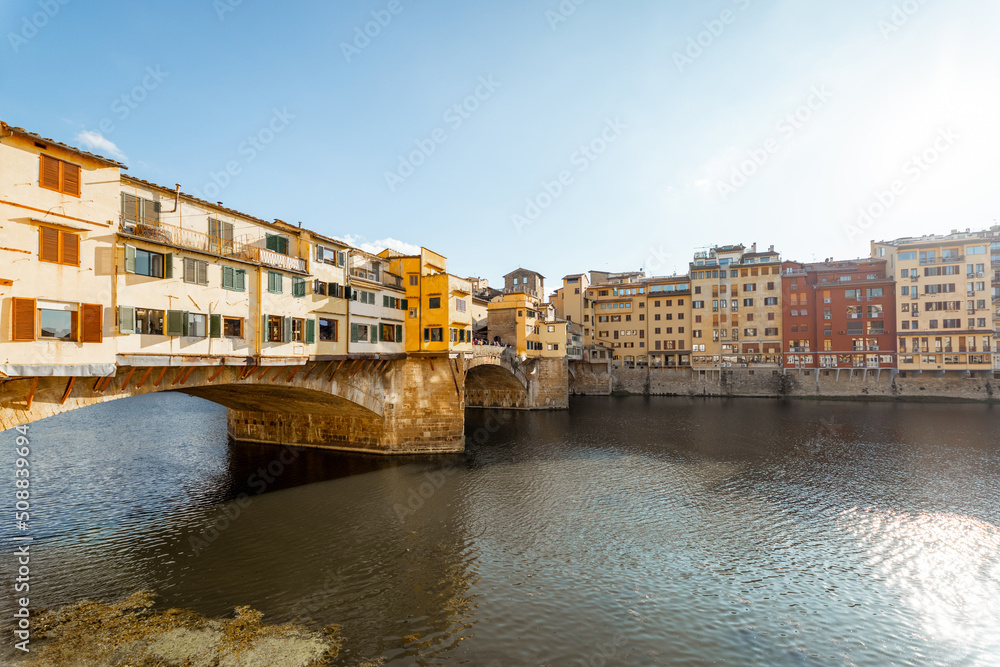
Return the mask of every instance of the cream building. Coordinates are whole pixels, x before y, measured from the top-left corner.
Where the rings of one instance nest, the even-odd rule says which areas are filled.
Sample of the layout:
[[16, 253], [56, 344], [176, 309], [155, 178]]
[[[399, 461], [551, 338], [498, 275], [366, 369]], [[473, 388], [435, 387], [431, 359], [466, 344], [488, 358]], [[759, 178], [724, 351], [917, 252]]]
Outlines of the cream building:
[[0, 325], [0, 377], [47, 376], [95, 377], [114, 374], [116, 342], [110, 334], [114, 318], [113, 267], [112, 254], [118, 221], [120, 163], [60, 143], [0, 122]]
[[984, 231], [954, 231], [947, 235], [930, 235], [872, 243], [872, 256], [887, 260], [887, 272], [896, 279], [897, 365], [900, 372], [926, 372], [985, 375], [1000, 367], [1000, 356], [997, 349], [998, 319], [1000, 304], [1000, 225]]
[[401, 275], [389, 270], [389, 262], [384, 258], [355, 249], [349, 252], [350, 268], [348, 274], [349, 325], [350, 333], [348, 352], [353, 355], [401, 355], [405, 353], [405, 317], [409, 306]]

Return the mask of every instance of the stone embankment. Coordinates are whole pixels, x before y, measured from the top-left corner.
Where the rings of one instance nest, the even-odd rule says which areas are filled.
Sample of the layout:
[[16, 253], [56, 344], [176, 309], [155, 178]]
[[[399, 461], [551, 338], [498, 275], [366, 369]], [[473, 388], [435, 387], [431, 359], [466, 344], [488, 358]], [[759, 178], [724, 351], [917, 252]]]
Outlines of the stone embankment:
[[775, 369], [719, 369], [702, 371], [690, 369], [662, 368], [611, 368], [606, 365], [572, 364], [570, 375], [570, 393], [576, 395], [606, 395], [617, 392], [630, 394], [729, 397], [773, 397], [900, 400], [935, 400], [1000, 401], [1000, 379], [992, 377], [962, 377], [925, 373], [919, 374], [859, 369], [792, 371], [783, 372]]

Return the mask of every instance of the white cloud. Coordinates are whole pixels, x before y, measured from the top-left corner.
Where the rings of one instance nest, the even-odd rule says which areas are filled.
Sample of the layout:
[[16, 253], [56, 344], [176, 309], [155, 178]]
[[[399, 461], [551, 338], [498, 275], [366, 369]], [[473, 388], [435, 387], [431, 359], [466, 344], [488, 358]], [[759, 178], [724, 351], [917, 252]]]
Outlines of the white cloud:
[[408, 255], [416, 255], [420, 253], [420, 246], [411, 244], [400, 240], [389, 237], [368, 242], [362, 236], [358, 235], [349, 234], [334, 237], [371, 254], [376, 254], [387, 248], [401, 252]]
[[118, 148], [116, 144], [108, 139], [98, 132], [90, 131], [81, 131], [76, 136], [76, 141], [85, 145], [88, 149], [106, 154], [111, 156], [118, 160], [123, 161], [127, 159], [123, 152]]

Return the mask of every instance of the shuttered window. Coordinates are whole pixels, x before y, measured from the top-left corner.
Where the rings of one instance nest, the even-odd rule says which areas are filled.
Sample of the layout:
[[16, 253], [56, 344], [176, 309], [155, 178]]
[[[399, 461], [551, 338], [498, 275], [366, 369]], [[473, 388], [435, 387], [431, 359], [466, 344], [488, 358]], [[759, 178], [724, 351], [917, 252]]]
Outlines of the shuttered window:
[[81, 171], [80, 166], [42, 154], [40, 158], [40, 172], [39, 183], [41, 187], [77, 197], [80, 197]]
[[132, 334], [136, 332], [136, 308], [127, 306], [119, 306], [118, 309], [119, 329], [119, 333], [124, 334]]
[[220, 338], [222, 334], [222, 316], [219, 314], [211, 314], [209, 317], [209, 338]]
[[306, 294], [306, 284], [305, 279], [300, 277], [294, 276], [292, 278], [292, 295], [295, 297], [304, 297]]
[[84, 343], [98, 343], [102, 342], [103, 316], [103, 306], [96, 304], [81, 304], [81, 311], [82, 335], [80, 340]]
[[80, 239], [79, 234], [44, 226], [39, 226], [39, 257], [40, 261], [76, 266], [80, 266]]
[[282, 293], [282, 274], [278, 272], [270, 271], [268, 273], [268, 292], [278, 294]]
[[316, 325], [316, 321], [311, 318], [306, 320], [305, 341], [306, 344], [311, 344], [315, 343]]
[[208, 282], [207, 274], [208, 268], [208, 264], [206, 261], [184, 258], [184, 282], [207, 286]]
[[222, 284], [223, 288], [236, 291], [245, 291], [245, 270], [222, 266]]
[[126, 193], [122, 193], [121, 197], [122, 219], [127, 222], [155, 224], [160, 222], [161, 203]]
[[16, 341], [32, 341], [36, 339], [36, 330], [35, 321], [36, 303], [34, 299], [18, 298], [12, 298], [12, 335], [11, 340]]
[[284, 255], [288, 255], [288, 240], [286, 237], [270, 234], [266, 234], [266, 239], [265, 244], [267, 249]]
[[233, 224], [213, 219], [209, 219], [210, 251], [222, 254], [232, 254], [233, 248], [233, 233], [234, 229]]

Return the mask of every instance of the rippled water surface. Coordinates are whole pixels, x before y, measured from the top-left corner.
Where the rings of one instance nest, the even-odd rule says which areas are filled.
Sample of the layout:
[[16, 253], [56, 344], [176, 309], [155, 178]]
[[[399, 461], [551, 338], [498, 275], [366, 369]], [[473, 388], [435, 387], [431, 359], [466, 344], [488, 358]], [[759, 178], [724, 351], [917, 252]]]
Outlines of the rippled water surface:
[[[347, 639], [341, 665], [381, 656], [391, 665], [899, 664], [1000, 665], [1000, 408], [984, 405], [577, 397], [568, 412], [524, 413], [469, 411], [467, 454], [431, 459], [386, 459], [227, 442], [224, 408], [189, 397], [169, 394], [137, 397], [62, 415], [32, 425], [32, 606], [53, 606], [88, 598], [117, 599], [138, 587], [156, 590], [163, 604], [224, 616], [239, 604], [257, 607], [271, 623], [297, 618], [317, 627], [339, 622]], [[13, 431], [0, 435], [4, 479], [13, 480]], [[0, 522], [0, 545], [9, 552], [13, 520]], [[0, 596], [0, 613], [9, 618], [13, 594]], [[12, 557], [2, 559], [4, 579], [10, 583]]]

